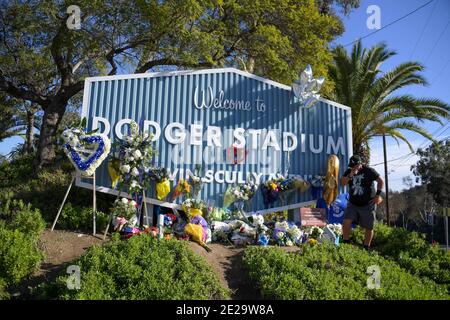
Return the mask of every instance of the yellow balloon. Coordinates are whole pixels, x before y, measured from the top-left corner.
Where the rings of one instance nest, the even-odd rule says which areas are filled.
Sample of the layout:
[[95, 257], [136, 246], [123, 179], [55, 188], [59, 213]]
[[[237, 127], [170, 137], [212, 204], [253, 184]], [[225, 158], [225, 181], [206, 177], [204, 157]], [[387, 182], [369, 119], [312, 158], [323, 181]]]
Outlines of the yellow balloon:
[[323, 197], [328, 206], [335, 200], [338, 194], [338, 187], [339, 165], [339, 158], [335, 155], [331, 155], [328, 160], [326, 178], [325, 176]]

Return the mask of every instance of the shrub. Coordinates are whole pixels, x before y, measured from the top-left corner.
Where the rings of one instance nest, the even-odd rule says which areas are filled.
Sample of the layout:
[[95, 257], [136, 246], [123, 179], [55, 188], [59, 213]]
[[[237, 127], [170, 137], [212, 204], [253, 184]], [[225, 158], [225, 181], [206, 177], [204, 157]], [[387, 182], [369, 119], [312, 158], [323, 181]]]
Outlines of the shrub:
[[4, 205], [0, 207], [0, 298], [7, 298], [7, 288], [20, 282], [24, 277], [28, 276], [37, 269], [43, 257], [42, 251], [37, 246], [37, 241], [45, 227], [45, 223], [38, 209], [32, 209], [31, 204], [25, 204], [21, 201], [7, 199]]
[[[5, 203], [8, 198], [21, 199], [25, 202], [29, 203], [34, 207], [40, 210], [44, 219], [48, 224], [52, 223], [57, 213], [66, 191], [71, 180], [71, 175], [73, 171], [73, 166], [69, 163], [67, 159], [58, 162], [57, 166], [43, 170], [37, 173], [33, 170], [33, 157], [26, 156], [10, 162], [4, 162], [0, 164], [0, 202]], [[77, 206], [86, 207], [92, 205], [92, 191], [86, 189], [73, 186], [69, 194], [67, 201]], [[97, 207], [99, 211], [106, 212], [108, 211], [115, 197], [110, 195], [98, 192], [97, 195]]]
[[[422, 277], [426, 277], [440, 284], [445, 284], [450, 292], [450, 252], [442, 250], [437, 246], [433, 246], [427, 243], [425, 239], [425, 235], [408, 231], [403, 228], [394, 228], [381, 224], [376, 224], [372, 247], [383, 256], [396, 262], [411, 273]], [[358, 228], [352, 232], [354, 239], [363, 237], [363, 233], [362, 229]]]
[[37, 240], [42, 233], [45, 227], [45, 223], [38, 209], [32, 209], [31, 204], [25, 204], [20, 200], [14, 200], [10, 209], [12, 211], [11, 215], [12, 217], [11, 221], [7, 226], [11, 229], [20, 231], [33, 240]]
[[164, 240], [160, 241], [145, 235], [133, 237], [126, 241], [115, 241], [102, 247], [93, 247], [74, 264], [80, 265], [81, 277], [81, 289], [77, 291], [66, 289], [67, 275], [61, 276], [51, 285], [43, 288], [47, 298], [54, 297], [62, 299], [167, 299], [196, 299], [227, 298], [230, 294], [221, 287], [217, 278], [208, 265], [198, 256], [191, 251], [185, 242], [174, 240]]
[[[93, 224], [93, 213], [92, 208], [88, 207], [84, 207], [73, 205], [70, 203], [66, 203], [62, 211], [57, 224], [60, 228], [64, 229], [77, 230], [84, 230], [82, 231], [92, 230]], [[103, 212], [97, 211], [96, 214], [96, 225], [98, 230], [104, 230], [107, 225], [109, 216]]]
[[[288, 253], [279, 248], [273, 248], [251, 247], [246, 250], [244, 256], [244, 263], [249, 272], [251, 278], [257, 282], [263, 297], [273, 299], [309, 299], [313, 300], [338, 299], [449, 299], [445, 289], [428, 279], [422, 279], [405, 271], [395, 263], [350, 245], [342, 245], [338, 247], [331, 244], [324, 244], [317, 246], [304, 246], [298, 253]], [[381, 289], [367, 289], [367, 266], [378, 265], [381, 271]]]
[[34, 240], [18, 230], [10, 230], [0, 225], [0, 277], [6, 284], [8, 286], [17, 284], [20, 280], [34, 272], [38, 267], [43, 257], [42, 252], [37, 247]]

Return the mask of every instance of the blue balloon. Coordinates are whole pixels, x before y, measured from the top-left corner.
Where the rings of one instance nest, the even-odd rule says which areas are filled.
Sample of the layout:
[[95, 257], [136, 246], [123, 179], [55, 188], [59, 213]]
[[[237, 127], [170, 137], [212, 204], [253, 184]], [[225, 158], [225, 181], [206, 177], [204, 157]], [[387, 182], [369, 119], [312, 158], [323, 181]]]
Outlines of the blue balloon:
[[331, 223], [338, 223], [342, 224], [343, 223], [344, 215], [345, 210], [346, 210], [349, 199], [349, 194], [347, 193], [343, 193], [345, 194], [340, 194], [336, 199], [331, 205], [328, 211], [328, 222]]

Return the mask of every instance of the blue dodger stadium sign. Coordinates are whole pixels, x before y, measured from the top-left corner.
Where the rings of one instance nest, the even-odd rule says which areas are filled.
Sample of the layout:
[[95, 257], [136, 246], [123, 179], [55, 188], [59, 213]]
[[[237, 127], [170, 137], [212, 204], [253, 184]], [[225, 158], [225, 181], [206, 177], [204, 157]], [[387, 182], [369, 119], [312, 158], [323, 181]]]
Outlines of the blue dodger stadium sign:
[[[154, 159], [156, 166], [165, 167], [171, 172], [172, 189], [180, 178], [188, 179], [197, 166], [202, 165], [204, 185], [200, 197], [211, 205], [221, 206], [225, 191], [230, 184], [239, 184], [251, 179], [258, 184], [272, 178], [277, 174], [298, 175], [307, 180], [318, 174], [325, 175], [328, 157], [335, 153], [340, 161], [340, 174], [345, 169], [352, 152], [351, 127], [351, 113], [350, 108], [322, 98], [313, 108], [304, 109], [294, 96], [291, 87], [232, 68], [193, 71], [180, 71], [87, 78], [85, 82], [82, 116], [87, 118], [88, 130], [99, 128], [99, 132], [104, 133], [113, 141], [121, 138], [127, 131], [131, 120], [136, 121], [143, 130], [147, 130], [154, 135], [154, 144], [157, 154]], [[111, 182], [107, 170], [107, 160], [96, 171], [96, 186], [99, 191], [117, 194], [116, 190], [111, 190]], [[294, 195], [289, 202], [290, 207], [298, 207], [310, 203], [313, 199], [310, 190]], [[148, 190], [146, 202], [173, 208], [174, 204], [156, 200], [154, 190]], [[253, 199], [253, 210], [263, 210], [262, 194], [258, 193]], [[92, 188], [91, 182], [77, 177], [77, 186]], [[288, 203], [275, 204], [278, 208]]]

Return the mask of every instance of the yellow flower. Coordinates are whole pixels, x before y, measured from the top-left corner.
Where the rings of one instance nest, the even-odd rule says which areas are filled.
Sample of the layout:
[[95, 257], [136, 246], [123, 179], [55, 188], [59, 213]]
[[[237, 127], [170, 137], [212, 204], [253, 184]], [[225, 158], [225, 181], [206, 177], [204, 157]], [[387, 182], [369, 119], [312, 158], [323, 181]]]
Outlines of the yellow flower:
[[315, 239], [311, 238], [306, 241], [312, 246], [319, 244], [317, 243], [319, 242]]
[[270, 185], [270, 187], [274, 190], [276, 190], [278, 188], [277, 184], [276, 184], [272, 182]]

